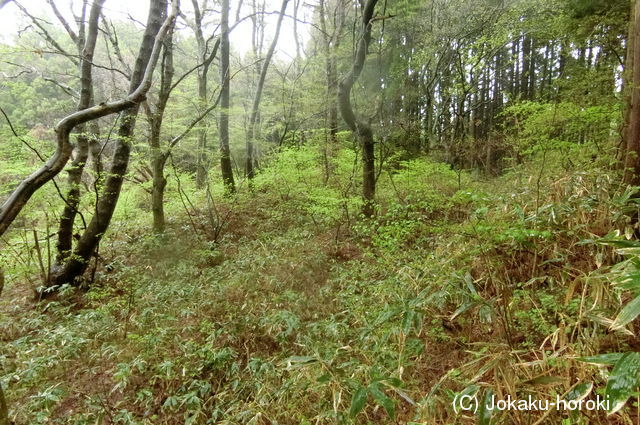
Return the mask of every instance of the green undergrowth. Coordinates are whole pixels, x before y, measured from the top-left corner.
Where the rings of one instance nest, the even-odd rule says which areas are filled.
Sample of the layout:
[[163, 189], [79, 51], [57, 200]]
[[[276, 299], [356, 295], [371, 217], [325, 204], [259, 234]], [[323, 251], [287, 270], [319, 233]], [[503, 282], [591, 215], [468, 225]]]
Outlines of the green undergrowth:
[[[65, 287], [53, 301], [34, 302], [25, 275], [37, 281], [37, 270], [19, 246], [4, 257], [10, 283], [0, 304], [3, 378], [13, 419], [19, 424], [393, 424], [552, 423], [607, 423], [606, 412], [493, 412], [456, 414], [451, 403], [459, 393], [543, 398], [568, 397], [591, 384], [593, 394], [604, 394], [610, 367], [584, 362], [579, 357], [638, 350], [637, 323], [609, 329], [629, 294], [611, 285], [615, 271], [610, 267], [624, 259], [612, 246], [593, 242], [618, 230], [620, 241], [633, 233], [626, 219], [631, 197], [606, 162], [590, 161], [590, 153], [575, 152], [573, 164], [565, 164], [563, 151], [541, 154], [495, 178], [487, 179], [423, 158], [383, 167], [378, 180], [378, 212], [373, 220], [360, 217], [358, 156], [347, 147], [328, 154], [312, 145], [285, 149], [266, 163], [250, 189], [244, 182], [236, 196], [224, 198], [221, 186], [210, 186], [209, 197], [193, 188], [189, 175], [170, 180], [169, 231], [159, 238], [148, 233], [150, 218], [139, 186], [128, 186], [101, 250], [91, 289], [87, 293]], [[637, 420], [635, 397], [614, 415], [621, 424]]]

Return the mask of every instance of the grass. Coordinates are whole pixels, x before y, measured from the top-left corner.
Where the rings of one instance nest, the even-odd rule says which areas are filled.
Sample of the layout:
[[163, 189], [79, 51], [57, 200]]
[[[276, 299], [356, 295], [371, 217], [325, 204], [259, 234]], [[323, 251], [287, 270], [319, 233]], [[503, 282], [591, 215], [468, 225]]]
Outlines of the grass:
[[[275, 157], [257, 179], [253, 192], [243, 188], [235, 198], [220, 198], [212, 208], [201, 193], [185, 189], [193, 206], [184, 211], [173, 188], [169, 232], [163, 237], [148, 236], [149, 218], [132, 185], [128, 187], [110, 232], [101, 247], [95, 285], [86, 294], [66, 289], [54, 302], [34, 303], [25, 282], [15, 278], [0, 303], [3, 379], [15, 422], [21, 424], [345, 424], [483, 424], [470, 413], [456, 414], [450, 403], [463, 391], [501, 396], [551, 398], [569, 393], [577, 384], [591, 382], [600, 394], [606, 386], [606, 369], [576, 360], [580, 356], [637, 349], [637, 337], [625, 331], [608, 332], [606, 324], [620, 309], [620, 294], [610, 287], [610, 266], [621, 260], [613, 248], [584, 242], [627, 227], [624, 211], [628, 202], [611, 168], [588, 161], [563, 168], [562, 155], [522, 164], [502, 177], [489, 180], [450, 170], [447, 166], [424, 159], [402, 163], [379, 178], [379, 213], [373, 221], [359, 218], [358, 174], [353, 172], [354, 154], [346, 148], [335, 155], [326, 187], [318, 151], [311, 146], [287, 150]], [[582, 412], [570, 415], [560, 412], [494, 412], [491, 423], [638, 423], [637, 400], [631, 400], [624, 409], [608, 418], [604, 412]], [[28, 260], [29, 251], [14, 250], [13, 264], [28, 264], [11, 270], [13, 277], [38, 275]]]

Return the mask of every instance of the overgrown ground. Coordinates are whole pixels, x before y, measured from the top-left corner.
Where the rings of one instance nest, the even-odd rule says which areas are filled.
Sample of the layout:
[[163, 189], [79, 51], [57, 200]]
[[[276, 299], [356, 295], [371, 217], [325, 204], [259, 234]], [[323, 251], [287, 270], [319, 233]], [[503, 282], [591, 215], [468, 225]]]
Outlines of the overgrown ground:
[[610, 366], [587, 363], [578, 357], [640, 350], [637, 320], [613, 332], [609, 329], [630, 294], [611, 285], [621, 270], [610, 267], [624, 258], [608, 244], [594, 242], [618, 230], [622, 242], [633, 234], [626, 217], [631, 192], [618, 184], [616, 173], [605, 160], [595, 160], [583, 147], [540, 155], [493, 178], [456, 171], [429, 159], [389, 161], [379, 178], [380, 213], [372, 221], [359, 217], [357, 157], [348, 147], [329, 154], [328, 164], [316, 146], [285, 149], [259, 175], [252, 190], [245, 187], [233, 198], [223, 198], [220, 186], [211, 187], [211, 196], [193, 190], [188, 176], [181, 176], [181, 192], [171, 181], [170, 229], [164, 237], [151, 236], [147, 196], [141, 186], [128, 185], [109, 235], [102, 244], [91, 291], [81, 292], [66, 288], [53, 301], [35, 302], [32, 289], [39, 279], [31, 227], [46, 235], [47, 197], [35, 200], [40, 209], [31, 213], [5, 243], [2, 255], [10, 282], [0, 303], [3, 383], [7, 390], [13, 419], [19, 424], [342, 424], [473, 424], [640, 423], [637, 396], [612, 416], [602, 412], [455, 412], [451, 403], [460, 392], [486, 397], [580, 398], [594, 385], [589, 397], [605, 393]]

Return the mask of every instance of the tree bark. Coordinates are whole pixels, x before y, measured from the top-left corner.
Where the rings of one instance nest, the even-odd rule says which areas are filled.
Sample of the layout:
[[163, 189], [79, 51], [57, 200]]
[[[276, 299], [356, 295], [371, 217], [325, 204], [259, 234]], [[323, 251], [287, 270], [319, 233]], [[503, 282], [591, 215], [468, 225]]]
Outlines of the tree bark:
[[374, 214], [375, 176], [374, 138], [370, 124], [356, 117], [351, 104], [350, 94], [353, 86], [362, 72], [369, 44], [371, 40], [372, 19], [377, 0], [367, 0], [363, 7], [361, 24], [362, 34], [358, 42], [354, 60], [350, 70], [339, 83], [338, 95], [340, 112], [345, 122], [352, 131], [356, 133], [362, 148], [363, 176], [363, 215], [370, 217]]
[[165, 109], [169, 99], [174, 74], [173, 57], [173, 50], [172, 35], [168, 34], [164, 43], [164, 51], [161, 69], [161, 79], [158, 100], [154, 111], [149, 114], [149, 118], [151, 131], [150, 139], [152, 179], [152, 201], [153, 229], [154, 233], [159, 234], [163, 233], [165, 229], [164, 198], [164, 192], [167, 181], [164, 175], [164, 168], [168, 156], [168, 152], [163, 152], [161, 146], [160, 138]]
[[[198, 85], [198, 98], [201, 110], [206, 110], [208, 86], [208, 73], [211, 62], [208, 58], [209, 53], [207, 40], [205, 40], [202, 28], [202, 15], [207, 7], [207, 0], [204, 0], [201, 10], [197, 0], [192, 0], [192, 4], [194, 9], [195, 23], [194, 30], [198, 47], [199, 57], [202, 62], [202, 66], [198, 71], [197, 79]], [[201, 190], [204, 186], [208, 175], [207, 134], [207, 129], [204, 127], [200, 127], [197, 132], [198, 139], [196, 165], [196, 187]]]
[[[632, 99], [635, 40], [635, 3], [631, 3], [627, 37], [626, 44], [626, 49], [624, 67], [622, 74], [622, 84], [623, 104], [624, 108], [623, 113], [623, 120], [621, 132], [624, 147], [620, 156], [623, 167], [626, 163], [626, 158], [628, 141], [629, 137]], [[627, 176], [625, 170], [625, 181]]]
[[158, 151], [153, 157], [152, 162], [152, 171], [153, 175], [152, 186], [152, 201], [153, 229], [154, 233], [159, 234], [164, 233], [165, 229], [164, 198], [164, 192], [166, 187], [167, 181], [164, 175], [164, 169], [167, 158], [167, 154]]
[[522, 100], [530, 100], [531, 98], [530, 93], [530, 74], [531, 52], [531, 38], [526, 34], [523, 38], [522, 45], [523, 59], [521, 72], [520, 77], [520, 92]]
[[[97, 246], [108, 227], [116, 205], [127, 168], [131, 149], [130, 142], [133, 132], [140, 103], [134, 103], [124, 110], [115, 145], [113, 157], [108, 175], [105, 180], [103, 190], [96, 206], [96, 211], [91, 221], [81, 237], [73, 253], [64, 264], [54, 270], [49, 285], [53, 286], [65, 284], [79, 285], [79, 278], [84, 272]], [[163, 40], [174, 24], [178, 11], [178, 0], [172, 0], [172, 6], [171, 13], [162, 21], [166, 8], [166, 0], [151, 0], [147, 24], [130, 83], [130, 92], [135, 93], [141, 91], [146, 94], [151, 83], [151, 78], [161, 50]]]
[[633, 55], [631, 61], [627, 60], [628, 65], [631, 63], [632, 74], [631, 79], [631, 101], [629, 107], [629, 123], [626, 133], [626, 142], [625, 175], [624, 179], [627, 184], [634, 185], [640, 185], [640, 59], [640, 0], [636, 0], [635, 5], [635, 12], [633, 18], [634, 25], [633, 38], [633, 43], [628, 46], [628, 53]]
[[230, 7], [229, 0], [222, 0], [221, 32], [220, 59], [221, 99], [221, 108], [219, 116], [220, 162], [223, 182], [227, 191], [231, 193], [235, 192], [235, 186], [230, 152], [229, 139], [229, 118], [230, 96], [230, 62], [229, 58], [230, 54], [229, 35], [229, 11]]
[[319, 4], [320, 22], [323, 38], [325, 54], [325, 69], [327, 84], [327, 115], [329, 134], [329, 138], [332, 143], [337, 143], [338, 120], [338, 107], [337, 103], [338, 95], [338, 86], [337, 61], [336, 52], [339, 46], [341, 34], [344, 22], [343, 9], [339, 6], [340, 10], [337, 13], [336, 19], [334, 19], [335, 25], [330, 35], [327, 26], [327, 12], [325, 0], [321, 0]]
[[282, 22], [288, 2], [288, 0], [283, 0], [282, 3], [273, 39], [262, 64], [254, 98], [247, 134], [245, 172], [247, 178], [251, 179], [255, 176], [254, 165], [254, 147], [255, 131], [261, 98], [268, 68], [276, 47], [278, 40]]
[[[77, 145], [75, 151], [75, 157], [70, 168], [68, 181], [69, 187], [64, 208], [59, 223], [57, 247], [57, 262], [61, 263], [71, 253], [73, 229], [80, 201], [80, 185], [84, 168], [89, 155], [89, 138], [85, 132], [87, 126], [83, 124], [78, 127], [79, 134], [77, 138]], [[96, 0], [93, 4], [90, 12], [87, 36], [81, 51], [80, 60], [80, 98], [78, 104], [78, 111], [88, 108], [93, 100], [93, 91], [92, 70], [93, 56], [97, 40], [98, 26], [104, 0]]]

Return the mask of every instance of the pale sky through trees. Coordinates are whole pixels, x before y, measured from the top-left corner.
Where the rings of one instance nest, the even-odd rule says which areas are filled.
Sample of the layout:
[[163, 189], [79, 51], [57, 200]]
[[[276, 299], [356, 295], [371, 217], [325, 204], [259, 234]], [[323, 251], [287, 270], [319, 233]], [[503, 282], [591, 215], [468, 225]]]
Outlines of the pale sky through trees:
[[[145, 22], [149, 4], [149, 0], [107, 0], [103, 8], [110, 19], [126, 21], [131, 16], [139, 22]], [[10, 3], [0, 11], [0, 37], [2, 41], [9, 42], [14, 39], [19, 30], [26, 27], [29, 23], [28, 18], [23, 17], [15, 4]], [[284, 60], [295, 56], [296, 49], [293, 22], [291, 18], [285, 18], [279, 40], [276, 54], [280, 59]], [[230, 36], [230, 40], [233, 51], [243, 54], [251, 51], [251, 19], [246, 19], [233, 30]], [[59, 25], [45, 0], [23, 0], [19, 2], [32, 13], [47, 17], [49, 22]], [[266, 32], [265, 45], [271, 40], [270, 35], [274, 30], [277, 17], [275, 13], [266, 15], [267, 28]], [[68, 4], [72, 3], [76, 9], [80, 7], [82, 0], [71, 0], [66, 4], [62, 3], [58, 7], [63, 14], [69, 16], [69, 21], [73, 21], [69, 12]], [[298, 31], [301, 41], [309, 40], [309, 25], [302, 23], [298, 23]], [[266, 12], [273, 12], [278, 11], [282, 0], [266, 0]], [[302, 6], [299, 11], [300, 15], [298, 19], [302, 21], [309, 21], [312, 9]], [[240, 18], [251, 14], [251, 7], [249, 1], [244, 1]], [[181, 0], [181, 7], [189, 16], [192, 9], [190, 0]], [[231, 21], [235, 21], [237, 0], [233, 0], [231, 4], [232, 8]], [[294, 1], [290, 0], [287, 10], [287, 15], [293, 16]]]

